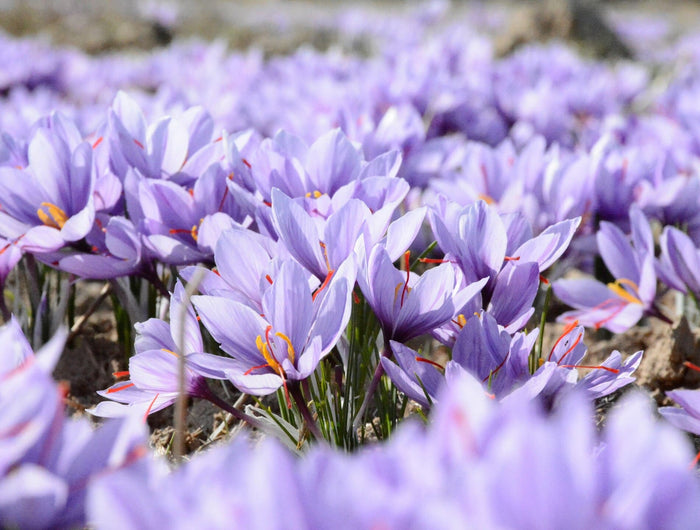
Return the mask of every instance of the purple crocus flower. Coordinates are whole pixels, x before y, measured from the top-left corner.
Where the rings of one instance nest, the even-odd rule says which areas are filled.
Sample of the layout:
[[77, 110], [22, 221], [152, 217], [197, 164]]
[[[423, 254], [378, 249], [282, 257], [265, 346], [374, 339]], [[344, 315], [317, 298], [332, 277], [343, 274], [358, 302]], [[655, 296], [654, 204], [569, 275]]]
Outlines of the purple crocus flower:
[[73, 527], [85, 524], [84, 504], [87, 487], [95, 476], [108, 470], [128, 466], [140, 458], [144, 450], [144, 428], [135, 421], [111, 422], [94, 431], [89, 421], [66, 419], [63, 401], [68, 388], [54, 384], [50, 374], [63, 348], [68, 333], [62, 329], [35, 357], [14, 318], [0, 332], [6, 348], [0, 371], [0, 404], [4, 412], [0, 421], [2, 456], [0, 460], [0, 525], [26, 528]]
[[37, 128], [28, 145], [28, 168], [0, 167], [0, 193], [3, 197], [0, 219], [0, 234], [16, 243], [22, 250], [32, 252], [51, 252], [85, 237], [93, 225], [95, 214], [93, 195], [94, 178], [91, 145], [83, 141], [75, 125], [58, 116], [53, 116], [52, 128], [42, 127]]
[[[309, 288], [307, 273], [295, 261], [283, 262], [277, 274], [262, 295], [262, 315], [248, 305], [229, 298], [203, 295], [193, 297], [193, 302], [205, 326], [222, 348], [232, 359], [208, 355], [198, 356], [195, 365], [199, 371], [209, 377], [231, 380], [236, 387], [245, 392], [256, 395], [268, 394], [287, 384], [287, 380], [296, 381], [304, 379], [312, 373], [319, 362], [335, 345], [350, 318], [351, 294], [355, 279], [355, 266], [353, 260], [347, 260], [313, 294]], [[230, 325], [232, 319], [238, 323], [235, 327]]]
[[656, 292], [656, 274], [654, 268], [654, 249], [653, 238], [649, 224], [645, 216], [637, 206], [632, 206], [630, 213], [630, 221], [632, 228], [631, 241], [617, 226], [603, 221], [596, 237], [600, 254], [608, 269], [616, 279], [607, 285], [592, 279], [565, 279], [556, 281], [553, 285], [554, 292], [562, 301], [577, 309], [563, 314], [560, 319], [564, 321], [578, 320], [584, 325], [597, 328], [604, 327], [613, 332], [623, 332], [635, 324], [645, 315], [651, 315], [666, 319], [658, 310], [654, 303]]
[[679, 389], [666, 392], [666, 395], [678, 403], [681, 407], [661, 407], [658, 412], [674, 426], [685, 431], [700, 435], [700, 391], [696, 390]]
[[[185, 290], [178, 281], [171, 297], [170, 312], [170, 324], [154, 318], [136, 325], [137, 337], [135, 343], [136, 354], [129, 359], [129, 371], [116, 373], [120, 377], [129, 376], [128, 380], [118, 382], [98, 394], [113, 401], [103, 401], [88, 411], [95, 415], [105, 417], [117, 417], [129, 414], [131, 410], [136, 409], [145, 417], [174, 403], [179, 393], [179, 356], [185, 354], [185, 390], [190, 396], [209, 399], [210, 395], [203, 377], [195, 371], [191, 362], [192, 358], [202, 354], [204, 348], [197, 318], [191, 306], [185, 306]], [[181, 354], [177, 344], [182, 327], [184, 330], [184, 341]]]
[[690, 292], [696, 299], [700, 298], [700, 251], [688, 235], [672, 226], [666, 226], [661, 235], [660, 240], [661, 254], [657, 263], [657, 272], [665, 284], [683, 293]]
[[404, 254], [405, 273], [396, 269], [385, 247], [378, 243], [370, 252], [364, 269], [358, 277], [358, 282], [367, 301], [375, 313], [381, 325], [385, 341], [393, 340], [402, 342], [429, 332], [456, 316], [458, 309], [465, 306], [469, 300], [477, 294], [486, 283], [485, 277], [462, 287], [461, 273], [448, 263], [439, 265], [420, 275], [410, 272], [409, 253]]

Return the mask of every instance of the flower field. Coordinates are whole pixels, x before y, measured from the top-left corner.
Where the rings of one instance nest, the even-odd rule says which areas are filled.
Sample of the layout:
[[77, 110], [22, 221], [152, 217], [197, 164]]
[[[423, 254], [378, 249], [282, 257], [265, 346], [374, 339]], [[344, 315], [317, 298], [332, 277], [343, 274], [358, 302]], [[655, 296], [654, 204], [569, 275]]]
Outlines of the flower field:
[[[700, 40], [691, 30], [653, 19], [609, 17], [625, 53], [615, 59], [577, 38], [501, 47], [496, 36], [506, 29], [502, 11], [454, 9], [437, 1], [385, 13], [347, 8], [318, 19], [332, 40], [321, 50], [306, 45], [275, 54], [256, 46], [231, 50], [225, 42], [182, 39], [149, 51], [113, 50], [93, 55], [35, 37], [0, 36], [0, 339], [0, 525], [4, 528], [554, 528], [700, 528], [700, 389], [700, 95]], [[157, 30], [175, 32], [171, 14], [160, 12]]]

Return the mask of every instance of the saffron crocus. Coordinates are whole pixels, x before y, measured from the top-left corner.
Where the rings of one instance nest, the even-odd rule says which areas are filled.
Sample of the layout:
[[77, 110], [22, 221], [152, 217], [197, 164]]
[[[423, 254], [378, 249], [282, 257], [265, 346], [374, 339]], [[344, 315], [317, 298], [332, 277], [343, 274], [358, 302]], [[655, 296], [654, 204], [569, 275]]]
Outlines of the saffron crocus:
[[667, 320], [659, 311], [654, 304], [656, 292], [656, 274], [654, 268], [653, 236], [647, 219], [638, 207], [633, 206], [630, 212], [630, 220], [632, 228], [631, 241], [616, 225], [602, 221], [600, 229], [596, 236], [600, 255], [616, 281], [605, 284], [593, 279], [563, 279], [553, 283], [554, 292], [562, 301], [577, 309], [563, 314], [560, 319], [564, 321], [578, 320], [583, 325], [598, 328], [603, 327], [613, 332], [624, 332], [639, 321], [644, 315], [652, 315]]
[[350, 259], [345, 262], [313, 294], [309, 288], [308, 276], [304, 269], [294, 261], [285, 261], [262, 295], [262, 314], [248, 305], [229, 298], [203, 295], [193, 297], [193, 302], [204, 325], [221, 347], [232, 359], [208, 355], [198, 356], [195, 363], [199, 372], [209, 377], [231, 380], [235, 386], [244, 392], [256, 395], [268, 394], [287, 384], [287, 380], [298, 381], [306, 378], [314, 371], [319, 362], [335, 345], [346, 326], [350, 316], [351, 294], [355, 279], [355, 263]]
[[[185, 290], [178, 281], [171, 297], [170, 312], [170, 324], [155, 318], [136, 325], [137, 337], [135, 343], [136, 354], [129, 360], [129, 371], [115, 374], [120, 377], [129, 376], [126, 380], [120, 381], [105, 390], [97, 392], [102, 396], [111, 400], [100, 403], [88, 411], [97, 416], [117, 417], [129, 414], [131, 410], [137, 409], [144, 418], [150, 414], [166, 407], [175, 402], [179, 393], [179, 367], [180, 355], [185, 355], [185, 390], [190, 396], [210, 399], [210, 394], [203, 377], [194, 370], [191, 361], [192, 357], [203, 353], [203, 344], [198, 322], [191, 306], [185, 306]], [[180, 333], [183, 333], [182, 352], [178, 346]]]
[[672, 226], [666, 226], [661, 235], [660, 240], [661, 254], [657, 263], [657, 270], [660, 278], [669, 286], [683, 293], [691, 293], [696, 299], [700, 299], [700, 251], [688, 235]]
[[700, 436], [700, 391], [696, 390], [682, 389], [675, 390], [666, 392], [665, 394], [681, 406], [679, 407], [661, 407], [658, 412], [670, 423], [676, 427], [683, 430]]
[[[508, 399], [532, 399], [537, 396], [550, 402], [575, 388], [583, 395], [593, 400], [609, 394], [633, 382], [635, 379], [632, 375], [641, 363], [643, 352], [639, 351], [623, 361], [621, 354], [615, 350], [601, 365], [581, 365], [588, 348], [583, 341], [584, 328], [575, 321], [566, 327], [547, 355], [540, 360], [540, 368], [518, 388], [512, 392]], [[589, 373], [579, 380], [578, 369], [589, 369]]]
[[29, 252], [52, 252], [70, 243], [77, 242], [87, 235], [93, 225], [95, 214], [93, 195], [94, 178], [91, 145], [83, 141], [75, 125], [64, 118], [55, 116], [53, 122], [60, 124], [52, 128], [41, 127], [36, 130], [28, 145], [28, 168], [0, 167], [0, 193], [3, 198], [0, 214], [0, 234], [15, 243], [23, 250]]
[[370, 252], [364, 269], [358, 276], [358, 282], [367, 301], [375, 313], [381, 325], [385, 341], [393, 340], [403, 342], [431, 331], [457, 315], [457, 311], [479, 292], [486, 282], [484, 278], [462, 287], [461, 273], [448, 263], [441, 264], [420, 275], [410, 271], [410, 253], [404, 255], [404, 272], [395, 268], [386, 248], [378, 243]]
[[66, 331], [59, 332], [35, 357], [14, 319], [0, 330], [8, 358], [3, 357], [0, 379], [0, 405], [4, 412], [0, 420], [2, 455], [0, 459], [0, 525], [8, 527], [36, 528], [81, 526], [85, 524], [84, 502], [87, 489], [92, 479], [106, 470], [129, 466], [140, 458], [145, 449], [143, 427], [134, 421], [112, 422], [95, 431], [87, 420], [66, 419], [63, 400], [68, 388], [54, 384], [50, 374], [65, 342]]

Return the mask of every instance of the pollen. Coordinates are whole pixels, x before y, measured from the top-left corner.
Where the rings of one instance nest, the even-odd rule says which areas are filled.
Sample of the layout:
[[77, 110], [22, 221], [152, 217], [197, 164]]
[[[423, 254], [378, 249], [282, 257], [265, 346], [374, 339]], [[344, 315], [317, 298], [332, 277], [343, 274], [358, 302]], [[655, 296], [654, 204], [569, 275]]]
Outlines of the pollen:
[[319, 190], [316, 190], [312, 192], [307, 192], [305, 196], [307, 198], [313, 197], [313, 198], [317, 199], [323, 195]]
[[37, 215], [44, 225], [52, 227], [60, 230], [64, 225], [68, 219], [68, 217], [64, 210], [53, 204], [46, 202], [42, 202], [39, 209], [37, 211]]

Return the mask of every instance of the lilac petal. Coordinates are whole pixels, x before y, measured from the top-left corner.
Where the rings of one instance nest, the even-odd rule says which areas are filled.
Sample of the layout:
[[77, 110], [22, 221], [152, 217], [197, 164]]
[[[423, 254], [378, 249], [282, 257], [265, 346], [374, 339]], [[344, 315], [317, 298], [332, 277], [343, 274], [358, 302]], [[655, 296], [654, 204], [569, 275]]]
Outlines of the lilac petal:
[[676, 228], [666, 226], [662, 234], [660, 240], [662, 252], [661, 260], [663, 264], [684, 284], [694, 293], [700, 293], [700, 255], [698, 249], [690, 238], [685, 234]]
[[211, 256], [215, 254], [215, 249], [222, 234], [238, 225], [227, 213], [218, 212], [213, 214], [205, 216], [200, 224], [198, 229], [197, 246], [203, 252]]
[[553, 264], [566, 250], [580, 222], [580, 217], [574, 219], [563, 221], [549, 227], [538, 236], [527, 241], [514, 251], [514, 256], [519, 258], [522, 262], [537, 262], [539, 265], [539, 272], [543, 271]]
[[118, 117], [120, 123], [133, 139], [137, 140], [145, 146], [146, 140], [146, 122], [140, 108], [134, 99], [129, 96], [123, 91], [119, 91], [115, 97], [112, 106], [115, 116]]
[[618, 373], [614, 373], [601, 369], [595, 369], [590, 372], [580, 380], [577, 386], [584, 388], [593, 399], [605, 396], [633, 382], [636, 378], [631, 375], [638, 367], [642, 359], [643, 352], [639, 351], [632, 355], [623, 364], [621, 355], [618, 351], [614, 351], [601, 365], [607, 367], [618, 370]]
[[271, 373], [259, 374], [252, 373], [245, 375], [242, 371], [227, 371], [227, 378], [233, 383], [236, 388], [245, 393], [253, 395], [267, 395], [272, 393], [282, 386], [283, 380], [279, 375]]
[[201, 294], [210, 295], [216, 294], [214, 292], [222, 293], [230, 290], [231, 286], [223, 279], [221, 275], [203, 267], [197, 266], [188, 266], [180, 271], [180, 276], [189, 283], [196, 274], [200, 279], [198, 290]]
[[204, 349], [199, 325], [194, 310], [189, 302], [185, 305], [185, 290], [178, 279], [171, 297], [170, 308], [170, 326], [173, 343], [177, 345], [184, 327], [182, 350], [178, 353], [183, 353], [200, 352]]
[[230, 371], [242, 371], [242, 366], [240, 362], [234, 359], [200, 352], [188, 354], [187, 359], [188, 366], [196, 373], [206, 378], [223, 379], [228, 379], [227, 373]]
[[603, 260], [611, 273], [615, 278], [620, 279], [624, 278], [634, 281], [638, 280], [635, 255], [627, 237], [619, 228], [611, 223], [605, 222], [601, 222], [601, 227], [596, 237], [600, 254]]
[[495, 318], [487, 313], [483, 313], [481, 317], [473, 317], [469, 318], [458, 336], [453, 348], [452, 360], [482, 380], [488, 377], [491, 371], [500, 366], [509, 353], [511, 338], [506, 331], [501, 332]]
[[38, 129], [28, 146], [28, 156], [29, 164], [37, 180], [38, 185], [45, 191], [45, 200], [60, 207], [65, 210], [70, 203], [71, 199], [66, 178], [70, 173], [70, 162], [66, 147], [58, 138], [54, 138], [48, 130]]
[[696, 435], [700, 435], [700, 419], [697, 418], [689, 414], [686, 410], [675, 407], [662, 407], [657, 410], [670, 424], [679, 429], [692, 433]]
[[[520, 212], [500, 215], [506, 229], [508, 244], [507, 243], [506, 254], [509, 256], [517, 256], [521, 253], [515, 250], [533, 238], [532, 228], [526, 217]], [[536, 260], [528, 260], [531, 261], [538, 261]]]
[[173, 237], [158, 234], [145, 237], [145, 243], [163, 262], [174, 265], [179, 265], [192, 263], [204, 260], [207, 256], [190, 246]]
[[570, 306], [580, 309], [594, 308], [614, 296], [610, 289], [600, 282], [592, 279], [572, 279], [570, 280], [558, 280], [553, 283], [554, 294], [563, 302]]
[[133, 224], [130, 220], [122, 217], [112, 217], [109, 222], [106, 228], [105, 239], [105, 244], [110, 253], [116, 257], [126, 260], [140, 260], [141, 248], [140, 237]]
[[[237, 358], [249, 360], [251, 365], [261, 364], [262, 354], [257, 350], [256, 341], [258, 336], [264, 337], [268, 322], [254, 310], [240, 303], [223, 298], [211, 296], [193, 296], [192, 301], [204, 325], [216, 341], [220, 343], [224, 351]], [[233, 321], [236, 325], [232, 326]]]
[[696, 390], [676, 389], [671, 391], [666, 392], [667, 396], [677, 402], [685, 411], [696, 419], [700, 420], [700, 392]]
[[369, 209], [361, 200], [351, 199], [338, 210], [328, 217], [324, 231], [324, 240], [331, 270], [336, 269], [352, 252], [359, 237], [365, 222], [371, 215]]
[[297, 204], [283, 193], [275, 188], [272, 192], [272, 211], [275, 228], [281, 240], [297, 261], [319, 278], [323, 278], [327, 272], [321, 246], [319, 244], [320, 239], [318, 231], [310, 216]]
[[292, 365], [292, 370], [286, 372], [291, 379], [301, 380], [306, 378], [313, 373], [321, 359], [330, 349], [334, 344], [327, 349], [325, 351], [322, 346], [322, 340], [320, 336], [315, 336], [305, 348], [296, 362], [297, 366], [296, 370]]
[[636, 252], [641, 253], [654, 254], [654, 239], [648, 219], [637, 204], [633, 203], [630, 209], [630, 217], [632, 233], [632, 239]]
[[393, 337], [397, 340], [405, 340], [429, 332], [454, 316], [455, 308], [451, 302], [452, 291], [454, 290], [455, 278], [454, 270], [450, 264], [443, 264], [425, 272], [415, 284], [410, 292], [406, 293], [405, 299], [394, 325], [395, 330]]
[[152, 153], [149, 162], [149, 166], [152, 176], [160, 176], [160, 172], [162, 171], [169, 175], [176, 173], [182, 168], [187, 158], [189, 139], [187, 129], [177, 121], [171, 118], [164, 118], [156, 123], [150, 136]]
[[322, 136], [311, 145], [308, 151], [306, 167], [311, 181], [318, 191], [331, 195], [339, 188], [357, 178], [360, 170], [360, 157], [356, 149], [340, 129], [335, 129]]
[[327, 288], [327, 293], [322, 291], [317, 295], [316, 304], [316, 311], [313, 324], [310, 333], [311, 337], [320, 336], [322, 340], [321, 351], [323, 356], [335, 345], [348, 323], [352, 307], [352, 289], [355, 283], [356, 267], [353, 259], [348, 259], [337, 270]]
[[129, 372], [131, 381], [135, 384], [137, 388], [145, 391], [160, 392], [178, 392], [178, 355], [174, 353], [161, 350], [150, 350], [134, 355], [129, 362]]
[[537, 263], [529, 263], [515, 264], [518, 262], [507, 262], [497, 277], [493, 294], [487, 310], [502, 325], [507, 326], [531, 309], [539, 287], [539, 268]]
[[13, 314], [10, 321], [0, 328], [0, 343], [6, 345], [0, 357], [0, 381], [7, 375], [12, 373], [16, 369], [34, 358], [34, 353], [19, 324], [15, 316]]
[[77, 254], [60, 259], [58, 266], [59, 269], [76, 275], [86, 279], [104, 279], [115, 278], [129, 275], [135, 271], [137, 264], [133, 262], [100, 255]]
[[262, 305], [266, 320], [272, 324], [274, 333], [282, 333], [291, 340], [293, 347], [296, 352], [302, 351], [310, 330], [313, 318], [313, 309], [311, 296], [303, 269], [294, 261], [285, 261], [282, 265], [270, 288], [263, 294]]
[[69, 493], [69, 484], [61, 477], [52, 473], [46, 468], [30, 463], [25, 463], [6, 475], [0, 483], [0, 510], [3, 526], [21, 528], [49, 528], [66, 505]]
[[68, 218], [60, 231], [62, 238], [66, 241], [78, 241], [87, 235], [92, 228], [95, 220], [95, 212], [92, 195], [82, 210]]
[[141, 353], [149, 350], [160, 349], [167, 349], [175, 352], [176, 346], [171, 334], [170, 326], [162, 320], [156, 318], [152, 318], [144, 322], [134, 324], [134, 326], [137, 336], [135, 340], [134, 348], [136, 353]]
[[[223, 233], [216, 247], [215, 259], [220, 276], [233, 287], [239, 290], [252, 299], [257, 299], [260, 295], [259, 284], [274, 252], [274, 242], [266, 237], [248, 230], [239, 228], [235, 228]], [[246, 249], [246, 259], [241, 259], [238, 249]]]
[[[382, 357], [381, 362], [385, 371], [392, 382], [400, 391], [426, 409], [430, 404], [426, 397], [426, 394], [417, 382], [417, 379], [409, 377], [405, 371], [386, 357]], [[434, 396], [430, 396], [432, 400]]]
[[19, 241], [18, 246], [25, 252], [30, 253], [53, 252], [63, 247], [65, 242], [61, 235], [60, 231], [52, 227], [40, 225], [31, 228], [25, 233], [23, 238]]
[[90, 145], [86, 142], [82, 142], [74, 150], [71, 157], [71, 166], [70, 177], [68, 182], [69, 194], [69, 200], [66, 204], [71, 213], [73, 213], [85, 207], [92, 195], [94, 186], [93, 167], [93, 151]]
[[395, 261], [401, 257], [414, 240], [420, 230], [426, 214], [426, 208], [422, 207], [406, 213], [398, 219], [390, 224], [387, 230], [387, 235], [385, 245], [386, 250], [391, 260]]
[[502, 266], [507, 245], [507, 237], [504, 225], [494, 208], [489, 207], [484, 201], [479, 201], [465, 209], [458, 222], [459, 243], [460, 247], [457, 255], [465, 275], [471, 281], [487, 276], [494, 278]]

